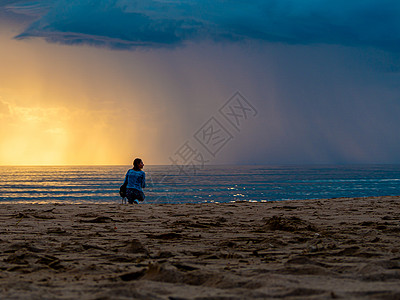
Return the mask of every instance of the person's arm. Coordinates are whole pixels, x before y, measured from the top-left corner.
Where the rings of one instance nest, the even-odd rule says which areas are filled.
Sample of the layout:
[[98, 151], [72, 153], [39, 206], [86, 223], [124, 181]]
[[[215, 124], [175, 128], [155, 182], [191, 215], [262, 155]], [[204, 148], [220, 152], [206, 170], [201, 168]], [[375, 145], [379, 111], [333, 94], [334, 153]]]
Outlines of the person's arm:
[[128, 181], [128, 177], [129, 169], [128, 172], [127, 172], [125, 177], [124, 184], [122, 185], [127, 185]]
[[142, 184], [142, 188], [145, 188], [146, 187], [145, 182], [145, 174], [143, 171], [143, 179]]

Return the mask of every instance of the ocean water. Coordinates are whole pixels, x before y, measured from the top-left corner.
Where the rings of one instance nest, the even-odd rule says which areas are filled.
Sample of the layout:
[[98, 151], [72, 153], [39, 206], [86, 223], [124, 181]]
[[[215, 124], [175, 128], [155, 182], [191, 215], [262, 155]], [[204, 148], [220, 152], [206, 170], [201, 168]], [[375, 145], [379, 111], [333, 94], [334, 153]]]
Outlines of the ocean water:
[[[180, 174], [176, 166], [146, 166], [144, 170], [146, 172], [147, 186], [145, 190], [146, 198], [145, 203], [177, 203], [200, 202], [262, 201], [275, 201], [299, 199], [311, 199], [349, 197], [358, 197], [400, 195], [400, 165], [315, 166], [256, 166], [206, 166], [195, 174], [190, 175]], [[38, 167], [0, 166], [0, 203], [117, 203], [121, 200], [118, 194], [119, 187], [123, 182], [125, 173], [130, 166], [44, 166]]]

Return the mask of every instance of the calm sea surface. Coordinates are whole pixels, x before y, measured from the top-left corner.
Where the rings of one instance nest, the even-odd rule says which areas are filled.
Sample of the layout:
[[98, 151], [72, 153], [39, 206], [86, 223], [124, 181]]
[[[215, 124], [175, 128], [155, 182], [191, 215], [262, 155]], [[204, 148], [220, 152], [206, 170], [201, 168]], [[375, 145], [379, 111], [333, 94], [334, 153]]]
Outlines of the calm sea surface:
[[[400, 165], [359, 165], [355, 166], [207, 166], [192, 176], [180, 175], [175, 166], [146, 166], [144, 170], [146, 174], [147, 184], [145, 191], [147, 203], [225, 202], [242, 200], [247, 201], [273, 201], [279, 200], [377, 196], [390, 195], [400, 195]], [[7, 203], [52, 203], [56, 202], [65, 203], [116, 203], [121, 200], [118, 194], [119, 187], [123, 182], [124, 176], [129, 166], [89, 166], [13, 167], [1, 166], [0, 171], [0, 203]]]

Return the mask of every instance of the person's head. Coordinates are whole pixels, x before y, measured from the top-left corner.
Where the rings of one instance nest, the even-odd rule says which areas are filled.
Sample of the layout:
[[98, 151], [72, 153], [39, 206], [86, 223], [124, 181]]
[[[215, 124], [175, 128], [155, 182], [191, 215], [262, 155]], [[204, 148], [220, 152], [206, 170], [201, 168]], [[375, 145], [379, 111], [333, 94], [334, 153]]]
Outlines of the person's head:
[[136, 158], [133, 162], [133, 169], [137, 171], [138, 171], [142, 169], [144, 165], [142, 160], [140, 158]]

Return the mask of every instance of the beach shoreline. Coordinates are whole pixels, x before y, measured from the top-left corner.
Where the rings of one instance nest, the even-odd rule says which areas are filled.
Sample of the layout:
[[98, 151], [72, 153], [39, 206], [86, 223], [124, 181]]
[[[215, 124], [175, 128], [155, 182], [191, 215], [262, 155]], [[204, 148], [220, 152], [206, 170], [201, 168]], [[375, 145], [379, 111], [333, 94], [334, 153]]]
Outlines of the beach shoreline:
[[127, 205], [115, 204], [0, 204], [1, 231], [0, 298], [5, 299], [236, 299], [264, 299], [273, 298], [296, 299], [327, 299], [332, 298], [361, 299], [400, 299], [400, 196], [256, 202]]

